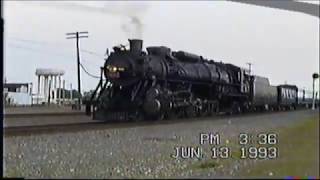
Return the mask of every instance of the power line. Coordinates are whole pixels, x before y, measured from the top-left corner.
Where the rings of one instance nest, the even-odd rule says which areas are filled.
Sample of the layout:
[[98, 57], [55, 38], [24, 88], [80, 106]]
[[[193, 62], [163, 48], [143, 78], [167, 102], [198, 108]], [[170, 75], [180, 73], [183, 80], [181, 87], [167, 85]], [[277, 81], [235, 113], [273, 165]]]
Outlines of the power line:
[[11, 47], [25, 50], [32, 51], [38, 53], [44, 53], [48, 54], [48, 53], [52, 55], [61, 56], [70, 58], [72, 56], [63, 53], [59, 53], [51, 51], [38, 49], [36, 48], [32, 48], [24, 46], [14, 44], [10, 43], [8, 43], [8, 46], [12, 46]]
[[85, 71], [86, 74], [94, 78], [96, 78], [100, 79], [100, 76], [92, 75], [94, 74], [89, 73], [83, 65], [84, 64], [80, 63], [81, 68]]
[[[52, 43], [53, 42], [43, 41], [36, 41], [27, 39], [23, 39], [14, 37], [7, 37], [10, 39], [15, 41], [19, 41], [21, 42], [35, 44], [40, 45], [55, 46], [53, 47], [60, 46], [67, 46], [66, 44]], [[103, 55], [93, 51], [85, 49], [80, 49], [80, 51], [86, 53], [100, 58], [104, 58], [104, 56]], [[29, 48], [25, 48], [23, 49], [27, 49]], [[22, 47], [21, 47], [22, 49], [24, 48]], [[82, 35], [81, 37], [83, 37]]]
[[[12, 44], [8, 44], [11, 46], [15, 48], [17, 48], [26, 50], [33, 51], [39, 53], [46, 53], [48, 52], [44, 52], [40, 50], [27, 47], [19, 46]], [[68, 57], [62, 54], [57, 54], [53, 52], [49, 52], [52, 54], [57, 56], [61, 56], [69, 60], [71, 60], [70, 57]], [[83, 67], [85, 72], [90, 76], [95, 77], [93, 78], [99, 77], [94, 75], [93, 75], [87, 71], [86, 70], [84, 67], [83, 65]], [[86, 59], [81, 59], [84, 60], [86, 61]], [[90, 65], [93, 65], [91, 62]], [[97, 66], [99, 65], [94, 65]]]
[[[93, 78], [100, 79], [100, 76], [97, 76], [92, 74], [87, 71], [83, 64], [80, 63], [80, 67], [83, 69], [86, 74]], [[107, 79], [103, 79], [102, 77], [102, 81], [107, 81]]]
[[28, 39], [24, 39], [15, 37], [6, 37], [10, 40], [21, 41], [22, 42], [36, 44], [43, 44], [41, 45], [46, 44], [53, 44], [51, 45], [55, 44], [50, 42], [44, 41], [37, 41]]
[[83, 49], [79, 50], [82, 52], [83, 52], [96, 56], [101, 58], [105, 57], [101, 54], [99, 54], [95, 52]]

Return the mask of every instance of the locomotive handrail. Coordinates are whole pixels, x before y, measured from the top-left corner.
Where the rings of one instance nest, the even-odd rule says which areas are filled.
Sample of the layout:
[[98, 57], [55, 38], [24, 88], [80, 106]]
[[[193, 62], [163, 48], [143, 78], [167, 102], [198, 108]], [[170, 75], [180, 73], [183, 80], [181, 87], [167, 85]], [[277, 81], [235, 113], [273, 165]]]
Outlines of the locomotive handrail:
[[85, 112], [86, 110], [86, 115], [90, 115], [91, 113], [91, 106], [96, 103], [94, 100], [93, 100], [99, 87], [100, 87], [101, 82], [102, 84], [102, 79], [100, 79], [98, 84], [91, 96], [89, 101], [85, 103], [87, 104], [86, 105]]
[[100, 99], [101, 96], [103, 91], [106, 89], [107, 83], [107, 81], [103, 86], [98, 95], [97, 100]]
[[100, 86], [101, 86], [102, 80], [100, 79], [98, 84], [91, 96], [90, 101], [91, 102], [93, 102], [93, 100]]
[[131, 97], [131, 101], [133, 101], [135, 98], [137, 94], [141, 87], [142, 83], [142, 81], [140, 81], [138, 85], [139, 86], [135, 86], [137, 87], [132, 91]]

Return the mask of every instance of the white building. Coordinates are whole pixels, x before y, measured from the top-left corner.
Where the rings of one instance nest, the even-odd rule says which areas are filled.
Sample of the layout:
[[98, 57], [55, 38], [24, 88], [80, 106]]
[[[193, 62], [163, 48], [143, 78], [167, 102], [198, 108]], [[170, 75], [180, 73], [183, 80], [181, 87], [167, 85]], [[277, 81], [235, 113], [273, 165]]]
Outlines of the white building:
[[5, 83], [4, 86], [4, 94], [5, 104], [8, 105], [31, 105], [32, 103], [32, 83]]

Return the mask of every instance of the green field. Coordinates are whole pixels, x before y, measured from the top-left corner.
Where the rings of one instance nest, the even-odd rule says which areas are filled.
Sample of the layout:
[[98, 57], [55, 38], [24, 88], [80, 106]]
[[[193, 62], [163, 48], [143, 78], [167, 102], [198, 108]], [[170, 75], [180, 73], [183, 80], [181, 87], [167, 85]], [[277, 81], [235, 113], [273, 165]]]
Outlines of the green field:
[[269, 177], [275, 177], [284, 178], [288, 176], [296, 176], [302, 178], [306, 178], [311, 176], [319, 178], [319, 119], [315, 118], [313, 119], [309, 119], [301, 123], [291, 127], [280, 129], [279, 134], [279, 142], [278, 146], [279, 150], [279, 157], [275, 160], [269, 160], [261, 161], [255, 164], [254, 167], [250, 167], [250, 171], [243, 170], [238, 174], [243, 177], [262, 177], [260, 176]]

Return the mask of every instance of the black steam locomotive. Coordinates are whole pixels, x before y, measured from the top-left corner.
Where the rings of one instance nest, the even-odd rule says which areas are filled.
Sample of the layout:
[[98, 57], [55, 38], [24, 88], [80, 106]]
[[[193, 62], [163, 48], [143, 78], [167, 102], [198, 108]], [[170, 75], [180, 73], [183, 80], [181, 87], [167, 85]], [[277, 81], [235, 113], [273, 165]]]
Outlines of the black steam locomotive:
[[304, 97], [305, 92], [300, 93], [303, 97], [299, 99], [297, 86], [293, 85], [288, 85], [270, 86], [268, 78], [250, 75], [247, 70], [233, 65], [206, 59], [200, 56], [182, 51], [171, 51], [169, 47], [162, 46], [146, 47], [147, 52], [142, 51], [142, 40], [129, 40], [130, 44], [130, 49], [128, 50], [123, 46], [113, 48], [114, 50], [106, 60], [104, 67], [102, 69], [105, 79], [101, 78], [99, 83], [91, 98], [91, 102], [87, 106], [86, 110], [89, 115], [93, 106], [93, 119], [109, 121], [116, 120], [161, 119], [173, 117], [186, 117], [207, 116], [221, 112], [232, 113], [230, 114], [261, 110], [269, 110], [294, 109], [301, 104], [309, 104], [309, 100]]

